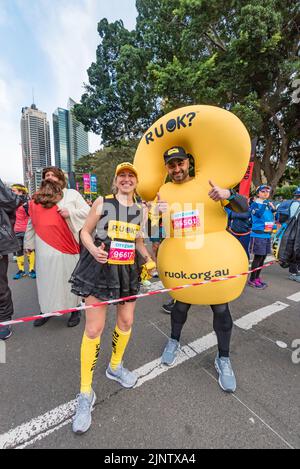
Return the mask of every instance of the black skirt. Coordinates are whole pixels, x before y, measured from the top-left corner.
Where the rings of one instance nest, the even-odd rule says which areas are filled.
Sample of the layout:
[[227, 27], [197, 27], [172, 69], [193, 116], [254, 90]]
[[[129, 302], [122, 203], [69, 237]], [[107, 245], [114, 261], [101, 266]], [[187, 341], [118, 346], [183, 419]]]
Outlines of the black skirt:
[[[96, 261], [86, 248], [83, 248], [78, 262], [69, 281], [72, 285], [71, 290], [74, 294], [85, 298], [89, 296], [93, 296], [103, 301], [125, 297], [138, 294], [140, 285], [139, 272], [137, 261], [133, 264], [129, 265], [102, 264]], [[96, 245], [100, 245], [101, 241], [97, 240]], [[127, 300], [131, 302], [136, 300]]]

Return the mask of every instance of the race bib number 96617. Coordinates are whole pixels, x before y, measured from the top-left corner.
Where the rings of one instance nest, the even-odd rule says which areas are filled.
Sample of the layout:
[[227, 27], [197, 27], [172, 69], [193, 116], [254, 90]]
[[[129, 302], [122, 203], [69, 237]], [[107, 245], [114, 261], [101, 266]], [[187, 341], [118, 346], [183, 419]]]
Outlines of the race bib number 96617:
[[108, 258], [108, 264], [117, 264], [121, 265], [128, 264], [133, 264], [135, 259], [135, 243], [131, 243], [115, 241], [112, 241], [110, 247]]

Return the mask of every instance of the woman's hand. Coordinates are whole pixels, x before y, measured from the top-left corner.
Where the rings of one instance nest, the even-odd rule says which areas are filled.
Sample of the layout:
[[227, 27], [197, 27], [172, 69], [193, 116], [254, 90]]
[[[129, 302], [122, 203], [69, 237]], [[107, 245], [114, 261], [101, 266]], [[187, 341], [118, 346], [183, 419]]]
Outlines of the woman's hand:
[[272, 202], [269, 202], [269, 206], [270, 206], [272, 210], [276, 211], [276, 208]]
[[102, 243], [101, 244], [99, 247], [93, 246], [90, 251], [91, 255], [95, 258], [97, 262], [104, 264], [107, 263], [108, 258], [108, 254], [105, 250], [105, 245], [106, 244]]

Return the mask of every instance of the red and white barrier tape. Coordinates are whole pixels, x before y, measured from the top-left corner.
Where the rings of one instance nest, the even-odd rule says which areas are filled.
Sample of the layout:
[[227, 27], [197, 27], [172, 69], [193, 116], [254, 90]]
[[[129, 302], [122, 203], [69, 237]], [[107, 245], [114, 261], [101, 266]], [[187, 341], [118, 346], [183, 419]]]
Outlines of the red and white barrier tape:
[[267, 263], [262, 266], [249, 271], [238, 274], [200, 282], [189, 284], [184, 285], [172, 288], [166, 288], [157, 290], [142, 294], [134, 295], [117, 299], [105, 301], [86, 306], [75, 307], [68, 309], [56, 311], [51, 313], [41, 314], [25, 317], [19, 319], [2, 322], [0, 322], [0, 327], [4, 327], [16, 324], [24, 323], [33, 321], [37, 319], [51, 317], [60, 316], [76, 311], [96, 308], [100, 306], [113, 304], [122, 301], [133, 300], [149, 296], [151, 296], [168, 292], [180, 290], [185, 288], [194, 287], [200, 286], [209, 283], [214, 283], [241, 277], [242, 276], [247, 275], [258, 270], [268, 267], [273, 264], [277, 262], [276, 260]]

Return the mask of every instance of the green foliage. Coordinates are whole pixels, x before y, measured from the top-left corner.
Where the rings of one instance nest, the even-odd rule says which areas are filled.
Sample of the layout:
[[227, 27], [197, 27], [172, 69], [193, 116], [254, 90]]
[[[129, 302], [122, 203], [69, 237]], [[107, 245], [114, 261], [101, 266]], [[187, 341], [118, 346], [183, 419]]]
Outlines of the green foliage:
[[253, 184], [258, 185], [264, 179], [275, 188], [283, 174], [288, 164], [296, 167], [299, 162], [299, 105], [293, 99], [295, 77], [300, 77], [299, 44], [300, 15], [298, 2], [289, 0], [223, 0], [135, 0], [138, 13], [136, 28], [132, 31], [126, 30], [121, 20], [110, 24], [105, 18], [98, 23], [98, 30], [101, 41], [97, 49], [97, 58], [88, 71], [89, 80], [79, 105], [75, 107], [76, 116], [88, 129], [100, 134], [104, 145], [119, 145], [121, 141], [137, 140], [157, 118], [173, 109], [190, 104], [207, 104], [220, 106], [232, 111], [245, 123], [252, 137], [258, 138]]
[[300, 169], [299, 165], [295, 167], [291, 166], [287, 166], [287, 167], [282, 177], [279, 181], [279, 186], [286, 185], [284, 184], [300, 186]]
[[283, 186], [277, 189], [275, 194], [274, 197], [277, 198], [281, 198], [285, 200], [293, 199], [293, 192], [296, 190], [297, 186], [295, 185], [291, 185], [289, 186]]
[[80, 158], [75, 164], [76, 179], [79, 184], [80, 191], [83, 192], [83, 182], [82, 175], [85, 173], [91, 173], [96, 174], [98, 181], [98, 187], [99, 195], [105, 195], [111, 193], [112, 184], [115, 172], [116, 166], [120, 163], [125, 161], [132, 162], [137, 146], [138, 142], [134, 141], [123, 143], [117, 147], [105, 147], [92, 154]]

